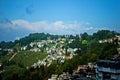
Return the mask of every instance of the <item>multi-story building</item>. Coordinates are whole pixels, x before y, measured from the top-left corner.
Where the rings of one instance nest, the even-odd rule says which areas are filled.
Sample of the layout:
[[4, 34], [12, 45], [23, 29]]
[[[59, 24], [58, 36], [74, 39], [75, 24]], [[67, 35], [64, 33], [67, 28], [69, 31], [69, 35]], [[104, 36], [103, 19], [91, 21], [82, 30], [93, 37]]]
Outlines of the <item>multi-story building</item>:
[[120, 60], [114, 60], [116, 59], [112, 60], [103, 60], [99, 61], [96, 65], [96, 79], [99, 80], [120, 80]]

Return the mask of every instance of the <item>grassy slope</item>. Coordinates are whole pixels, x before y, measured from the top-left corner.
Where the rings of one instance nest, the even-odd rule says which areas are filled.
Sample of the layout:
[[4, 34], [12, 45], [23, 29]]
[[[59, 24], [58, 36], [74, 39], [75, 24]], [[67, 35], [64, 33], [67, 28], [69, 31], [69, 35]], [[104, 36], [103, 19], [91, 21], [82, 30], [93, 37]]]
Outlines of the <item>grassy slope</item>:
[[26, 67], [29, 66], [30, 66], [35, 63], [39, 60], [41, 60], [47, 56], [47, 53], [38, 52], [26, 51], [22, 51], [20, 52], [19, 52], [13, 60], [18, 64], [20, 64]]

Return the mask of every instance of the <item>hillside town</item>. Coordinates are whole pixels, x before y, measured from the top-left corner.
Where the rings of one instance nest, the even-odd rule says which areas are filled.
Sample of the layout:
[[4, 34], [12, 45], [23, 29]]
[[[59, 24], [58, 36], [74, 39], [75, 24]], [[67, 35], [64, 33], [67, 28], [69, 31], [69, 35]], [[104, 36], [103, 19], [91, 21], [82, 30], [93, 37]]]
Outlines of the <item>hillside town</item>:
[[[52, 77], [47, 80], [107, 80], [105, 79], [110, 80], [118, 80], [120, 79], [120, 75], [117, 75], [120, 73], [119, 69], [120, 71], [120, 64], [119, 66], [120, 62], [120, 49], [119, 47], [117, 48], [118, 54], [119, 55], [114, 55], [113, 58], [112, 56], [110, 60], [102, 60], [95, 64], [91, 63], [89, 63], [86, 65], [78, 65], [78, 66], [77, 70], [73, 70], [73, 72], [74, 73], [70, 74], [67, 72], [62, 72], [64, 73], [60, 75], [56, 75], [54, 74], [50, 76]], [[99, 42], [100, 44], [105, 43], [112, 43], [120, 45], [120, 36], [117, 36], [117, 34], [114, 38], [103, 40], [99, 40]]]
[[[19, 53], [19, 52], [29, 50], [27, 51], [36, 52], [46, 52], [47, 54], [47, 56], [41, 60], [42, 59], [38, 59], [38, 61], [33, 63], [31, 66], [27, 66], [26, 69], [28, 70], [32, 68], [37, 69], [37, 68], [41, 68], [41, 66], [46, 66], [48, 67], [56, 61], [59, 64], [65, 64], [63, 63], [67, 60], [70, 60], [79, 54], [76, 53], [77, 50], [81, 51], [81, 48], [74, 48], [66, 47], [66, 46], [74, 41], [74, 39], [68, 39], [68, 37], [64, 38], [59, 38], [55, 40], [51, 40], [49, 37], [47, 40], [43, 40], [34, 42], [32, 42], [28, 45], [20, 47], [18, 51], [10, 57], [9, 62], [16, 57]], [[111, 60], [102, 60], [97, 63], [93, 63], [89, 62], [88, 64], [81, 65], [81, 64], [75, 69], [77, 70], [71, 70], [71, 73], [67, 72], [62, 72], [64, 73], [57, 75], [59, 74], [52, 74], [51, 77], [48, 78], [48, 80], [98, 80], [109, 79], [109, 80], [113, 79], [118, 80], [120, 79], [119, 77], [120, 75], [116, 75], [120, 73], [119, 71], [119, 67], [115, 66], [109, 67], [109, 64], [116, 65], [118, 65], [120, 61], [119, 58], [120, 53], [120, 49], [118, 46], [117, 50], [119, 54], [112, 57]], [[102, 40], [98, 40], [99, 44], [108, 43], [112, 43], [120, 45], [120, 36], [115, 36], [114, 38]], [[11, 49], [3, 49], [5, 51], [7, 51], [10, 53], [6, 55], [8, 55], [15, 50]], [[1, 69], [0, 73], [4, 73], [5, 70], [2, 69], [3, 65], [4, 64], [0, 63], [0, 67]], [[113, 77], [110, 77], [110, 75], [111, 73]], [[79, 37], [79, 40], [81, 40], [81, 37]], [[113, 71], [108, 71], [111, 70], [114, 69]], [[114, 77], [117, 76], [118, 76], [118, 78]], [[1, 48], [0, 50], [3, 50]], [[107, 65], [108, 63], [108, 67]], [[103, 65], [104, 64], [106, 65]], [[107, 70], [108, 69], [110, 70]], [[107, 76], [104, 76], [105, 75]]]
[[120, 0], [0, 0], [0, 80], [120, 80]]
[[[79, 49], [77, 48], [73, 48], [75, 49], [70, 48], [66, 48], [64, 47], [66, 44], [66, 39], [64, 38], [61, 39], [60, 37], [58, 40], [53, 40], [47, 39], [49, 40], [43, 40], [39, 42], [32, 42], [29, 44], [30, 50], [29, 48], [30, 51], [39, 52], [46, 52], [48, 55], [42, 60], [37, 60], [39, 61], [30, 66], [34, 67], [42, 65], [47, 66], [45, 65], [50, 66], [52, 62], [53, 61], [57, 60], [60, 64], [63, 63], [64, 63], [65, 59], [71, 59], [76, 55], [75, 52]], [[21, 47], [21, 50], [26, 50], [28, 46], [23, 46], [25, 47]], [[71, 39], [67, 42], [70, 43], [74, 40], [72, 39]], [[66, 55], [66, 51], [67, 53], [69, 55]]]

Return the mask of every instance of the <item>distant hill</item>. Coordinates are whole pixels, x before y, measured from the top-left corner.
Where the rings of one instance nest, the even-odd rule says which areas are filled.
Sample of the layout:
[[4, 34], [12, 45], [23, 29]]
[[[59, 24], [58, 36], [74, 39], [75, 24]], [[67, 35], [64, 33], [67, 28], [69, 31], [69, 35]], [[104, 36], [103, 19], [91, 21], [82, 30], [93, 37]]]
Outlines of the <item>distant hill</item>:
[[20, 39], [21, 40], [16, 40], [15, 43], [19, 43], [20, 46], [24, 46], [34, 41], [47, 40], [48, 38], [53, 39], [58, 39], [59, 36], [58, 35], [54, 35], [42, 33], [32, 33], [34, 34], [29, 34], [29, 35], [25, 37]]
[[[14, 47], [16, 44], [19, 44], [19, 46], [23, 46], [27, 45], [32, 42], [34, 41], [47, 40], [48, 38], [53, 39], [58, 39], [60, 37], [65, 37], [65, 35], [54, 35], [42, 33], [32, 33], [34, 34], [30, 34], [27, 36], [18, 40], [13, 41], [15, 42], [9, 41], [11, 42], [6, 42], [4, 41], [0, 42], [0, 48], [4, 49], [8, 48], [6, 49]], [[120, 34], [120, 33], [114, 32], [116, 31], [102, 30], [97, 31], [99, 32], [93, 33], [93, 35], [89, 35], [86, 33], [81, 34], [82, 39], [87, 40], [93, 39], [98, 40], [111, 38], [115, 36], [116, 35]], [[67, 35], [71, 37], [72, 36], [72, 38], [75, 38], [73, 35]]]
[[114, 37], [115, 35], [119, 35], [120, 33], [115, 32], [115, 31], [104, 30], [100, 30], [96, 33], [93, 33], [93, 38], [97, 39], [98, 40], [106, 39]]
[[[8, 48], [6, 49], [14, 47], [17, 43], [18, 44], [21, 46], [24, 46], [29, 44], [30, 43], [34, 41], [47, 40], [48, 38], [53, 39], [58, 39], [59, 36], [60, 38], [60, 35], [54, 35], [42, 33], [32, 33], [34, 34], [29, 34], [29, 35], [22, 38], [18, 40], [13, 41], [15, 42], [9, 41], [11, 42], [6, 42], [4, 41], [0, 42], [0, 48], [4, 49]], [[62, 37], [63, 36], [61, 36], [61, 37]]]

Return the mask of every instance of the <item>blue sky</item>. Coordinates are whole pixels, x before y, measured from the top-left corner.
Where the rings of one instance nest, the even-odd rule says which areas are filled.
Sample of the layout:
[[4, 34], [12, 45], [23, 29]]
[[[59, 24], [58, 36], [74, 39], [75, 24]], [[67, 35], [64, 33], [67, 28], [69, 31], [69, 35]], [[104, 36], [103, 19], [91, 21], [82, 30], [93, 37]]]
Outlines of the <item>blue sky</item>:
[[120, 32], [120, 28], [119, 30], [120, 24], [120, 0], [0, 0], [0, 41], [5, 41], [14, 40], [20, 37], [24, 37], [24, 36], [29, 34], [30, 33], [34, 33], [38, 32], [38, 33], [42, 32], [54, 34], [77, 34], [85, 32], [92, 33], [102, 29], [116, 30], [114, 31]]

